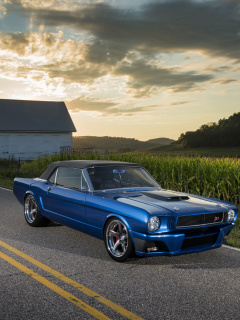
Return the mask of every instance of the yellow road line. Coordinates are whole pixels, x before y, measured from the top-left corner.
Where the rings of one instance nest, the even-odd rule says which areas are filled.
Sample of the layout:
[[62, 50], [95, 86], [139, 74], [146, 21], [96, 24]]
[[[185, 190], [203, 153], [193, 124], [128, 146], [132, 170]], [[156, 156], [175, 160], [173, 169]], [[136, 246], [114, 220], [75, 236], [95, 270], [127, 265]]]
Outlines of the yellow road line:
[[92, 307], [68, 292], [59, 287], [33, 271], [6, 255], [0, 251], [0, 257], [12, 265], [20, 270], [33, 278], [42, 284], [58, 294], [91, 315], [100, 320], [111, 320], [111, 319]]
[[85, 294], [96, 299], [97, 300], [102, 303], [114, 310], [128, 319], [133, 320], [142, 320], [144, 319], [140, 317], [129, 311], [109, 300], [100, 295], [68, 277], [57, 271], [40, 262], [29, 256], [9, 245], [5, 243], [0, 240], [0, 245], [5, 248], [14, 253], [20, 256], [26, 260], [46, 271], [65, 282], [78, 289]]

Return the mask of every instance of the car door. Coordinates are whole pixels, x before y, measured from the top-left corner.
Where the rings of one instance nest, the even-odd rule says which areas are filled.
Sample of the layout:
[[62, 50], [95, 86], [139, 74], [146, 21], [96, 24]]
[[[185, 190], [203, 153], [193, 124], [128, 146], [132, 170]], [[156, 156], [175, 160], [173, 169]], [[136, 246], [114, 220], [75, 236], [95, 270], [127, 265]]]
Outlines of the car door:
[[53, 174], [49, 179], [50, 184], [49, 185], [46, 198], [44, 205], [47, 212], [47, 216], [51, 219], [60, 223], [65, 224], [77, 229], [84, 230], [85, 228], [85, 205], [86, 195], [88, 191], [88, 186], [84, 177], [83, 171], [81, 169], [75, 168], [59, 167]]

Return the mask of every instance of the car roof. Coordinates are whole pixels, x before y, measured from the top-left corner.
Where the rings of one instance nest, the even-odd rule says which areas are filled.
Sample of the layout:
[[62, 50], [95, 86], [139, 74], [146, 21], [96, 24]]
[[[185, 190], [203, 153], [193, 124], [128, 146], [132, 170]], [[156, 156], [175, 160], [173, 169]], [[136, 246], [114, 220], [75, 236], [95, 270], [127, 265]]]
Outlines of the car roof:
[[116, 165], [119, 166], [136, 166], [140, 167], [141, 165], [134, 163], [118, 161], [98, 160], [71, 160], [67, 161], [64, 161], [52, 162], [47, 169], [39, 178], [47, 180], [52, 172], [53, 172], [55, 168], [59, 167], [63, 167], [76, 168], [83, 169], [95, 166], [101, 166], [103, 167]]

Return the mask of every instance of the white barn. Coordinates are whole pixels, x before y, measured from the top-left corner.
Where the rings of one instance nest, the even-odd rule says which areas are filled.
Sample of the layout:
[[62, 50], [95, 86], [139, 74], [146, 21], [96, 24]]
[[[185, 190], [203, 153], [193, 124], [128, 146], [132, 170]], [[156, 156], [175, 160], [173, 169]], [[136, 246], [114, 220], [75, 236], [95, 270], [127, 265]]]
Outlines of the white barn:
[[59, 153], [61, 147], [72, 147], [72, 132], [76, 132], [76, 129], [69, 114], [64, 102], [27, 101], [21, 100], [12, 100], [0, 99], [0, 158], [8, 158], [12, 156], [17, 159], [26, 160], [30, 160], [36, 157], [48, 154]]

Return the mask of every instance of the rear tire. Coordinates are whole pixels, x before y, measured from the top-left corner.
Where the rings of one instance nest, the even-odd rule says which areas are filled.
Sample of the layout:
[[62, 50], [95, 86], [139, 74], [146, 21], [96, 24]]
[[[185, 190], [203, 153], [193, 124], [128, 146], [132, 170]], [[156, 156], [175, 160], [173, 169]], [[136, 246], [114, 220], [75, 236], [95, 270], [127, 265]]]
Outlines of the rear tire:
[[51, 221], [47, 219], [42, 216], [40, 212], [37, 204], [35, 199], [33, 195], [29, 194], [28, 194], [25, 199], [24, 204], [24, 214], [26, 221], [30, 226], [35, 227], [42, 227], [48, 225], [50, 222]]
[[130, 258], [134, 256], [134, 248], [130, 233], [129, 232], [126, 226], [123, 222], [123, 221], [117, 218], [111, 218], [107, 223], [105, 227], [104, 234], [104, 239], [106, 248], [108, 253], [112, 259], [118, 262], [123, 262]]

